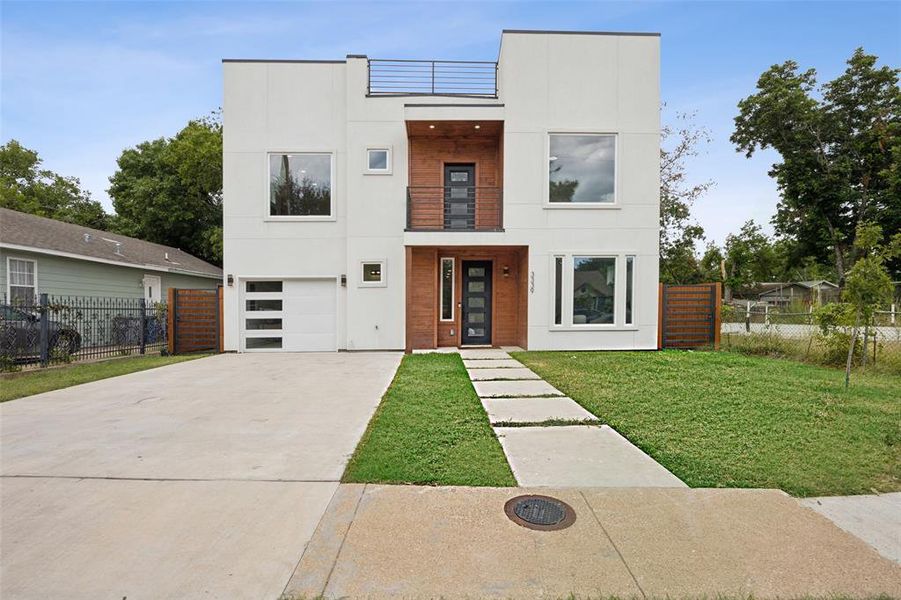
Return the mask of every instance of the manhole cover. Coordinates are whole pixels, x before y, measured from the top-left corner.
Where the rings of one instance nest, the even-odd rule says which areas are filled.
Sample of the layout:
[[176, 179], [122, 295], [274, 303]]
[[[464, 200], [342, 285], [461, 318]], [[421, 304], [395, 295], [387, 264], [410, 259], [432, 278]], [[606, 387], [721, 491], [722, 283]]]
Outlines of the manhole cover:
[[516, 523], [527, 528], [546, 531], [562, 529], [568, 527], [574, 523], [576, 516], [574, 511], [569, 505], [562, 501], [551, 497], [538, 495], [516, 496], [505, 503], [505, 512], [510, 519]]

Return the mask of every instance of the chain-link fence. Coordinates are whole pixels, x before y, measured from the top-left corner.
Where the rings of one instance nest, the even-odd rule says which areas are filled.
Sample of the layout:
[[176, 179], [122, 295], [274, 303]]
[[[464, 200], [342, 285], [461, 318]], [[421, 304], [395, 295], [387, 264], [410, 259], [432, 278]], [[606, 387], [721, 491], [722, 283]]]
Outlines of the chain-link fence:
[[[765, 305], [724, 305], [721, 330], [721, 348], [728, 351], [793, 358], [811, 362], [840, 366], [845, 364], [853, 333], [853, 327], [837, 325], [825, 326], [816, 319], [814, 311], [796, 312], [787, 312]], [[901, 372], [901, 314], [895, 310], [877, 311], [872, 321], [861, 325], [858, 332], [852, 364], [883, 367], [887, 370]]]
[[0, 298], [0, 370], [13, 370], [23, 365], [45, 366], [75, 361], [160, 352], [167, 345], [167, 309], [165, 304], [149, 304], [144, 299], [100, 297], [51, 296], [43, 294], [32, 300], [15, 299], [9, 303], [4, 295]]

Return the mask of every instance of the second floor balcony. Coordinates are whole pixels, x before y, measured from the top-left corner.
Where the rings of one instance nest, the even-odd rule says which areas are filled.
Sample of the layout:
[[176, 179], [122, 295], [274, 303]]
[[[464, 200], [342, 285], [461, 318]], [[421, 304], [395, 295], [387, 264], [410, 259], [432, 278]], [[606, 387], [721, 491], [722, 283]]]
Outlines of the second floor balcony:
[[406, 230], [411, 231], [449, 231], [454, 232], [477, 231], [503, 231], [503, 206], [502, 189], [494, 187], [480, 187], [468, 185], [449, 185], [436, 187], [422, 186], [411, 186], [407, 188], [407, 219]]
[[486, 232], [503, 231], [503, 121], [440, 120], [432, 121], [407, 121], [409, 149], [409, 177], [406, 202], [406, 231]]

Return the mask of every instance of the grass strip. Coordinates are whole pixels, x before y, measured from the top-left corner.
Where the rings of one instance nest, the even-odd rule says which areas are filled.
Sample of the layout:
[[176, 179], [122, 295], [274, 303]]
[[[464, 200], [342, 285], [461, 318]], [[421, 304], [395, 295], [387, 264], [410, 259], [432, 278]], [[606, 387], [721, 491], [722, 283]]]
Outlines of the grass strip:
[[149, 355], [124, 358], [120, 358], [88, 363], [78, 363], [60, 367], [54, 367], [42, 370], [26, 371], [3, 376], [0, 380], [0, 402], [7, 401], [103, 379], [205, 357], [210, 354], [191, 354], [172, 356]]
[[472, 386], [459, 355], [434, 353], [405, 356], [391, 385], [384, 396], [345, 472], [343, 481], [362, 483], [397, 483], [431, 485], [496, 486], [516, 486], [515, 480], [486, 414]]

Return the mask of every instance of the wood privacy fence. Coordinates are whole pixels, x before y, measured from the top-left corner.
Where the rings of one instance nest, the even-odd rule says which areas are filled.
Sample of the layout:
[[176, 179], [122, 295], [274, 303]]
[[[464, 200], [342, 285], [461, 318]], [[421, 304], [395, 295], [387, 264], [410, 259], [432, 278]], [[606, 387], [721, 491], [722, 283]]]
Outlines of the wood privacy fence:
[[658, 348], [719, 348], [721, 323], [721, 283], [716, 283], [691, 285], [670, 285], [660, 284], [659, 297]]
[[222, 352], [222, 286], [214, 290], [204, 289], [185, 289], [169, 288], [168, 293], [168, 332], [168, 349], [171, 354], [175, 354], [204, 351]]

